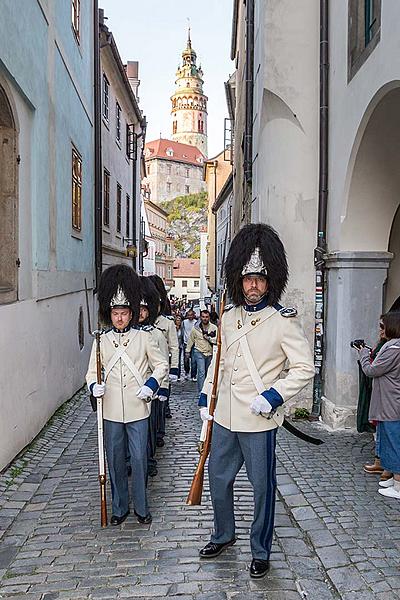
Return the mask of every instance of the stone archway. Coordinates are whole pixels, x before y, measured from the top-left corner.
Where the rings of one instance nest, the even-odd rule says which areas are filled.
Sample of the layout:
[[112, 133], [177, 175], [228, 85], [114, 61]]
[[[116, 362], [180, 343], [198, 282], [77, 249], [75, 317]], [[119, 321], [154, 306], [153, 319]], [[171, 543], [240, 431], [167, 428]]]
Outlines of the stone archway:
[[358, 394], [358, 379], [356, 358], [350, 344], [351, 339], [362, 338], [372, 345], [377, 341], [379, 316], [383, 311], [388, 309], [400, 293], [400, 218], [399, 214], [400, 196], [400, 93], [399, 82], [391, 82], [379, 91], [371, 101], [365, 112], [354, 140], [353, 150], [349, 159], [337, 249], [329, 254], [326, 263], [328, 278], [327, 327], [325, 373], [325, 398], [322, 417], [333, 426], [353, 424]]
[[8, 97], [4, 89], [0, 86], [0, 304], [8, 303], [16, 301], [18, 297], [18, 243], [17, 168], [17, 135], [14, 117]]

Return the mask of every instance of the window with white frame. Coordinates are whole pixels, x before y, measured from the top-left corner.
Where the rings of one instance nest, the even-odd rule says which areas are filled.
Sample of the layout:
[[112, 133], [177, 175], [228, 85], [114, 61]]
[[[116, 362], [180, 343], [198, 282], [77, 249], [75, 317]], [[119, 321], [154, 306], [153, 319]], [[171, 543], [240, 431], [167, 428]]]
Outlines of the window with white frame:
[[103, 75], [102, 106], [102, 110], [103, 118], [108, 121], [109, 119], [109, 87], [110, 85], [106, 75], [104, 73]]

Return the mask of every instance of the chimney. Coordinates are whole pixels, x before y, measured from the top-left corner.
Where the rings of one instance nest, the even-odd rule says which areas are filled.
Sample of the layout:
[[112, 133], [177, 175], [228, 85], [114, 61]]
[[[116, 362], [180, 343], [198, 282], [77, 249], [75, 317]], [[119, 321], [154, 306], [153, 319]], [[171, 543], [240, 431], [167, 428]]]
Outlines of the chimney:
[[138, 75], [139, 71], [139, 61], [128, 61], [126, 67], [126, 71], [129, 82], [132, 90], [139, 104], [138, 90], [140, 82]]

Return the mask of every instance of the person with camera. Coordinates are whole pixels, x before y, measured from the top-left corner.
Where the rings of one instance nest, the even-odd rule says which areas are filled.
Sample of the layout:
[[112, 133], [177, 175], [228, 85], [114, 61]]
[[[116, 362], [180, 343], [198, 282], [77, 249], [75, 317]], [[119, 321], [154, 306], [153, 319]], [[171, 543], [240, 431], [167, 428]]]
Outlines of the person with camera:
[[217, 334], [218, 328], [210, 322], [210, 312], [207, 310], [202, 310], [200, 314], [200, 321], [193, 328], [190, 334], [186, 348], [187, 356], [192, 352], [197, 368], [197, 384], [199, 393], [201, 392], [207, 372], [213, 356], [213, 348], [217, 342]]
[[380, 458], [381, 464], [384, 469], [393, 473], [393, 477], [385, 481], [380, 481], [379, 493], [385, 496], [400, 499], [400, 310], [382, 315], [383, 334], [388, 341], [384, 344], [372, 362], [370, 360], [370, 349], [364, 345], [363, 340], [357, 340], [353, 343], [359, 352], [359, 360], [364, 374], [373, 378], [371, 400], [368, 420], [377, 422], [377, 438], [378, 442], [377, 453]]

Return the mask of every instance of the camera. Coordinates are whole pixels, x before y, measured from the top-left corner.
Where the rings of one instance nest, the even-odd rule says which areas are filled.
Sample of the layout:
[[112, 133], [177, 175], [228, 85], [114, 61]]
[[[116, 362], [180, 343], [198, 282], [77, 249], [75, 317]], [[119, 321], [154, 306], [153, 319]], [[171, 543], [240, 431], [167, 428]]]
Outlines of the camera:
[[350, 347], [353, 348], [359, 349], [363, 347], [365, 347], [365, 341], [362, 339], [357, 339], [355, 340], [350, 342]]

